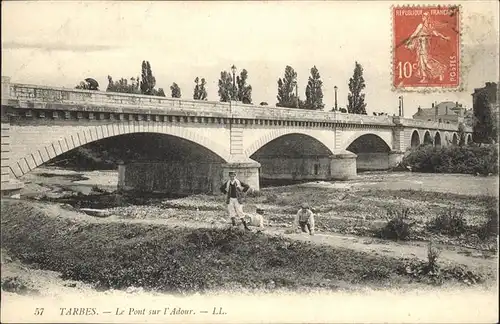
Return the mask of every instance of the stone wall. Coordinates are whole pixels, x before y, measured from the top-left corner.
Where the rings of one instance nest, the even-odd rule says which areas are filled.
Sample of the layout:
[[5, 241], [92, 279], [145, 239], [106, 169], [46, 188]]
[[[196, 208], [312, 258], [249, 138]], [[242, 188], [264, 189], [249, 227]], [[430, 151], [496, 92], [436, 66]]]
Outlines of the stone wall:
[[222, 173], [221, 164], [215, 163], [202, 163], [194, 162], [190, 163], [180, 162], [136, 162], [119, 166], [119, 174], [118, 189], [125, 191], [132, 191], [156, 193], [183, 194], [217, 193], [222, 182]]

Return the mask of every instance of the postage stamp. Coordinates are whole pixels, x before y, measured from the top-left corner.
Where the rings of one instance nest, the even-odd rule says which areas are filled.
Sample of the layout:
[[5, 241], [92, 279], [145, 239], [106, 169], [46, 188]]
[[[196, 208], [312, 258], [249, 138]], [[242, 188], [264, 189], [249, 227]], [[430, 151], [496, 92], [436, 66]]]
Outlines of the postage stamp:
[[439, 6], [402, 6], [392, 7], [393, 33], [392, 85], [394, 90], [406, 90], [427, 91], [431, 90], [458, 89], [461, 83], [460, 74], [460, 45], [460, 6]]

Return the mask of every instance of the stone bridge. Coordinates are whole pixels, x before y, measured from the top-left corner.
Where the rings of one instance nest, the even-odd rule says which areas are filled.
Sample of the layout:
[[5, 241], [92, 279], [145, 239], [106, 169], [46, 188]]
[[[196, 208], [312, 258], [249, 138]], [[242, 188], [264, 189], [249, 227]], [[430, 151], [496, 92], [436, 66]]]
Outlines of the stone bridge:
[[[2, 77], [1, 166], [2, 192], [9, 192], [19, 188], [19, 178], [37, 167], [66, 152], [93, 142], [121, 136], [137, 137], [141, 134], [147, 134], [161, 138], [164, 143], [157, 149], [165, 152], [164, 157], [155, 161], [125, 161], [119, 168], [119, 188], [127, 190], [198, 192], [216, 191], [228, 169], [238, 170], [238, 177], [259, 189], [259, 179], [317, 179], [328, 180], [353, 178], [358, 170], [374, 170], [387, 169], [396, 164], [407, 149], [421, 144], [448, 145], [458, 144], [458, 125], [408, 119], [398, 116], [372, 116], [320, 111], [248, 105], [237, 102], [225, 103], [63, 88], [11, 83], [9, 77]], [[182, 153], [168, 154], [171, 147], [183, 147]], [[467, 140], [471, 141], [471, 130], [467, 129]], [[148, 142], [139, 146], [153, 145]]]

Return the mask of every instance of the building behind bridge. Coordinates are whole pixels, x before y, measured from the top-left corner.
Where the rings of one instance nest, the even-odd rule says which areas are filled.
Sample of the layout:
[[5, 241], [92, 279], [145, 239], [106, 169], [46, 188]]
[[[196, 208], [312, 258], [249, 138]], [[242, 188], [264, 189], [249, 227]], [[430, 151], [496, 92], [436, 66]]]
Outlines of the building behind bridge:
[[472, 109], [468, 109], [463, 105], [457, 102], [447, 101], [439, 103], [432, 103], [431, 108], [423, 108], [419, 107], [417, 113], [413, 114], [413, 119], [428, 121], [440, 122], [447, 123], [457, 123], [464, 122], [467, 126], [472, 126], [472, 119], [473, 113]]

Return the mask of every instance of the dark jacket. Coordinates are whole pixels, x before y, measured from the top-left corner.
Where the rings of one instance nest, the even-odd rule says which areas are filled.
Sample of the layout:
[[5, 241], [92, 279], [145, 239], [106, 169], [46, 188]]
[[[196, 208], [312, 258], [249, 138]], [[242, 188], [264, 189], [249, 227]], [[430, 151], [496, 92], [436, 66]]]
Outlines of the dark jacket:
[[[235, 179], [240, 182], [240, 187], [236, 185], [236, 194], [239, 204], [243, 203], [243, 193], [245, 193], [249, 190], [250, 186], [247, 184], [243, 182], [238, 179]], [[229, 193], [230, 195], [229, 190], [226, 190], [229, 182], [231, 180], [227, 180], [220, 188], [221, 192], [226, 195], [226, 204], [229, 204], [230, 198]]]

